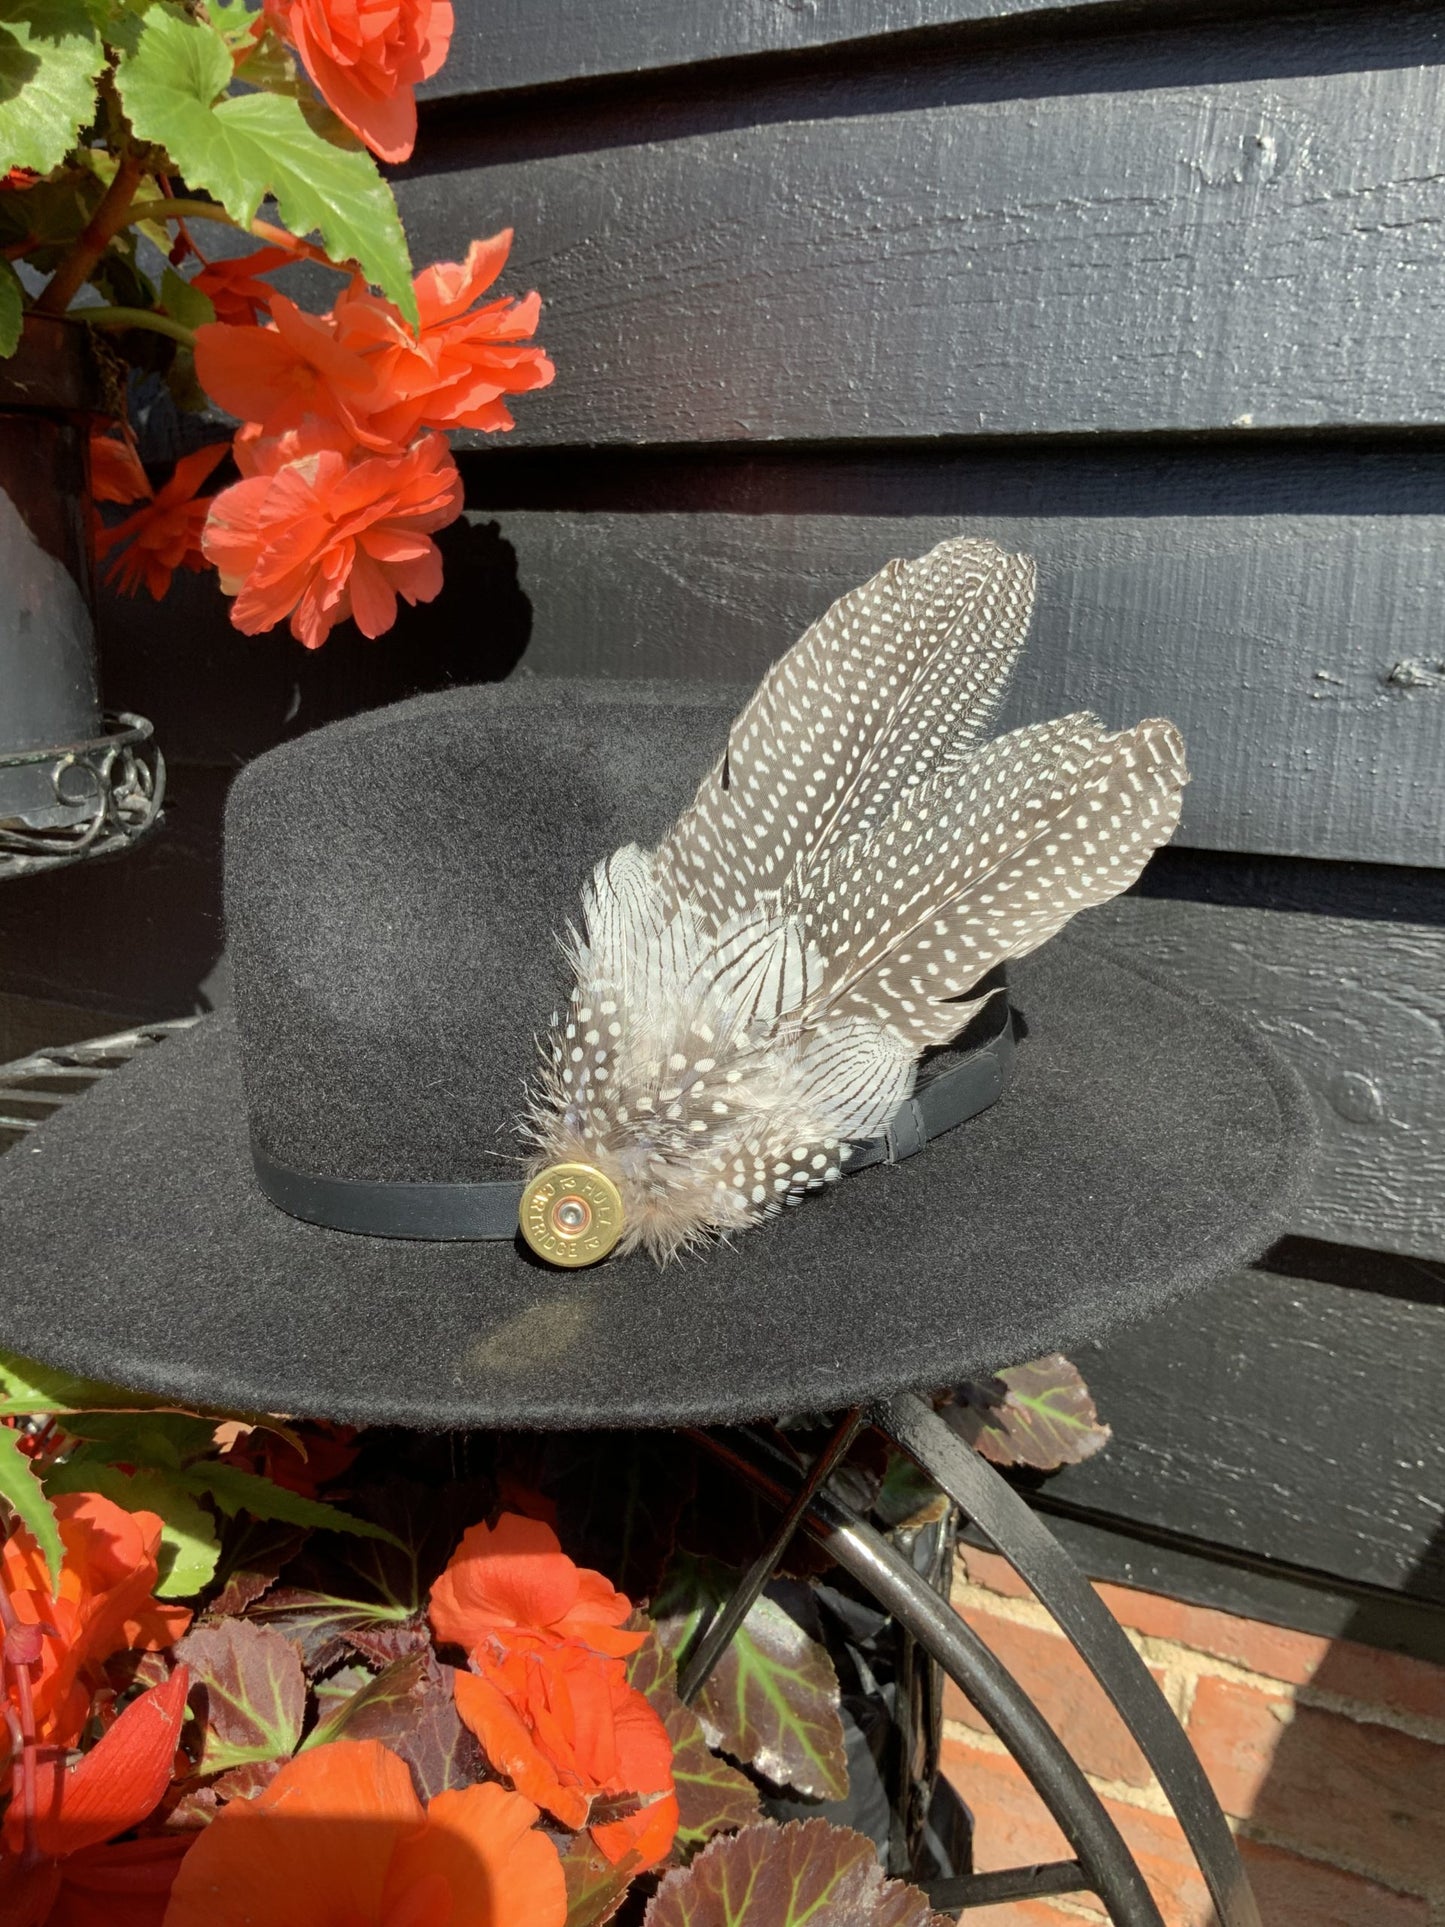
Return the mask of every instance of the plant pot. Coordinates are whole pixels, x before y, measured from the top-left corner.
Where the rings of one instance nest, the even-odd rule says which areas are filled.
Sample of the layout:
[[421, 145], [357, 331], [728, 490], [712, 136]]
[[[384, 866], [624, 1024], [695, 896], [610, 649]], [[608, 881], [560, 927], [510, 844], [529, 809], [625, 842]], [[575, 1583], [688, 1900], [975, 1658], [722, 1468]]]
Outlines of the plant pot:
[[[63, 320], [31, 316], [16, 356], [0, 365], [0, 762], [16, 753], [64, 748], [100, 738], [102, 726], [87, 535], [87, 450], [91, 418], [101, 413], [101, 387], [87, 328]], [[74, 823], [94, 807], [85, 785], [57, 785], [52, 760], [0, 768], [0, 822], [16, 820], [34, 829]]]
[[89, 443], [92, 424], [108, 410], [90, 331], [80, 323], [33, 315], [27, 318], [17, 354], [0, 364], [0, 877], [19, 875], [128, 846], [157, 819], [164, 786], [160, 754], [146, 748], [151, 726], [138, 716], [106, 717], [101, 707], [90, 557]]

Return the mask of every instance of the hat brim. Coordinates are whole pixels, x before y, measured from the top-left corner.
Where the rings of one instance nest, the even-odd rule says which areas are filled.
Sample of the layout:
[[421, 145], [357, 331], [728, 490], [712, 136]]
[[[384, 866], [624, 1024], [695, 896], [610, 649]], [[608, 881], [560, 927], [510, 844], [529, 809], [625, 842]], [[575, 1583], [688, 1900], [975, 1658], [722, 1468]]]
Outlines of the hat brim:
[[190, 1403], [420, 1427], [582, 1427], [726, 1422], [843, 1406], [906, 1389], [947, 1384], [1088, 1340], [1255, 1255], [1280, 1231], [1309, 1157], [1314, 1129], [1308, 1101], [1282, 1059], [1231, 1015], [1147, 977], [1110, 952], [1068, 936], [1013, 969], [1014, 1000], [1027, 1025], [1012, 1083], [997, 1105], [902, 1164], [865, 1171], [766, 1225], [662, 1269], [641, 1254], [572, 1274], [546, 1269], [513, 1243], [415, 1243], [337, 1233], [289, 1218], [262, 1196], [251, 1171], [233, 1025], [223, 1012], [106, 1076], [0, 1162], [0, 1213], [7, 1277], [0, 1303], [0, 1345], [49, 1364]]

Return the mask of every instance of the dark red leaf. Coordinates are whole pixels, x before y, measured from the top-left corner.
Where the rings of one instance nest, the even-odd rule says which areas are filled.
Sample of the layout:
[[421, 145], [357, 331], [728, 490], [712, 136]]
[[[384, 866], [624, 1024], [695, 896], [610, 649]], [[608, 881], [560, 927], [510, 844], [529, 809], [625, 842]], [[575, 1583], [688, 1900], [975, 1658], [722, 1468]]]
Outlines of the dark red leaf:
[[640, 1856], [633, 1853], [614, 1865], [598, 1849], [586, 1831], [557, 1842], [565, 1878], [568, 1906], [565, 1927], [601, 1927], [615, 1915], [625, 1899], [640, 1865]]
[[258, 1761], [234, 1768], [222, 1774], [212, 1785], [212, 1790], [218, 1800], [223, 1802], [240, 1798], [253, 1798], [268, 1787], [285, 1762], [279, 1759]]
[[[757, 1601], [698, 1696], [695, 1706], [709, 1744], [756, 1768], [777, 1785], [789, 1786], [810, 1799], [839, 1799], [847, 1794], [848, 1779], [837, 1675], [825, 1647], [805, 1631], [781, 1604], [778, 1587], [770, 1587]], [[652, 1609], [659, 1637], [675, 1659], [690, 1646], [700, 1627], [714, 1616], [738, 1582], [738, 1575], [713, 1562], [679, 1554]]]
[[1075, 1365], [1057, 1353], [1031, 1363], [1006, 1369], [990, 1380], [956, 1386], [941, 1415], [970, 1445], [996, 1464], [1026, 1466], [1046, 1472], [1083, 1461], [1101, 1449], [1111, 1436], [1109, 1427], [1099, 1420], [1093, 1401]]
[[400, 1544], [317, 1531], [287, 1576], [287, 1586], [277, 1586], [250, 1608], [248, 1616], [295, 1639], [310, 1673], [326, 1672], [356, 1652], [378, 1668], [430, 1644], [425, 1618], [429, 1588], [467, 1528], [485, 1516], [491, 1487], [468, 1481], [435, 1489], [415, 1481], [395, 1480], [384, 1486], [358, 1489], [349, 1509], [394, 1534]]
[[193, 1629], [177, 1646], [177, 1656], [190, 1667], [194, 1686], [192, 1701], [201, 1730], [200, 1771], [210, 1773], [253, 1762], [290, 1757], [300, 1740], [306, 1705], [306, 1685], [298, 1649], [279, 1632], [241, 1619], [231, 1618]]
[[222, 1583], [205, 1610], [209, 1619], [238, 1615], [266, 1593], [275, 1583], [286, 1564], [298, 1554], [309, 1536], [308, 1530], [279, 1522], [243, 1518], [227, 1533], [222, 1558]]
[[943, 1917], [931, 1911], [924, 1894], [902, 1882], [886, 1880], [878, 1864], [875, 1846], [866, 1837], [818, 1819], [779, 1827], [767, 1822], [713, 1841], [686, 1869], [669, 1873], [647, 1908], [644, 1927], [923, 1927], [947, 1927]]
[[401, 1657], [328, 1712], [308, 1740], [307, 1747], [337, 1740], [375, 1739], [408, 1762], [419, 1797], [425, 1802], [444, 1790], [467, 1786], [488, 1777], [487, 1762], [474, 1736], [460, 1721], [454, 1704], [453, 1669], [439, 1665], [430, 1649]]
[[716, 1833], [740, 1828], [759, 1818], [759, 1792], [747, 1778], [710, 1749], [697, 1714], [677, 1697], [674, 1659], [652, 1631], [647, 1642], [629, 1661], [629, 1682], [648, 1699], [663, 1722], [673, 1747], [673, 1776], [679, 1811], [677, 1848], [684, 1853], [701, 1845]]

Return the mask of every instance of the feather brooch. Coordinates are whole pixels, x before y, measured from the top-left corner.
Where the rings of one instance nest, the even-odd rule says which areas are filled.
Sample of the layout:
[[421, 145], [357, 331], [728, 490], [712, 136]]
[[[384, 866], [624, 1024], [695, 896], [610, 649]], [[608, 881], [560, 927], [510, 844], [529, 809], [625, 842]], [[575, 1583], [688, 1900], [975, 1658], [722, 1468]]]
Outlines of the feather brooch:
[[912, 1090], [921, 1054], [956, 1038], [982, 1003], [976, 987], [993, 966], [1036, 949], [1078, 912], [1124, 891], [1175, 827], [1187, 773], [1179, 731], [1161, 719], [1113, 733], [1086, 712], [983, 740], [1028, 627], [1034, 567], [986, 541], [957, 538], [912, 561], [895, 561], [835, 604], [770, 671], [731, 728], [725, 751], [656, 850], [627, 845], [599, 864], [583, 893], [583, 923], [567, 940], [574, 987], [548, 1038], [527, 1127], [537, 1152], [533, 1169], [574, 1164], [602, 1174], [621, 1209], [620, 1248], [644, 1247], [661, 1261], [713, 1237], [752, 1226], [838, 1179], [850, 1147], [876, 1137]]

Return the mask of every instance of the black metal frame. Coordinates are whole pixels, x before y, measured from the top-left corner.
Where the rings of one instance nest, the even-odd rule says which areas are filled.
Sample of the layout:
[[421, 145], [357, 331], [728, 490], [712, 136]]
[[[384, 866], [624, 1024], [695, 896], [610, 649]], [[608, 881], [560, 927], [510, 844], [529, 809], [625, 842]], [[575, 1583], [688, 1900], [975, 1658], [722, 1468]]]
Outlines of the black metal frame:
[[730, 1600], [688, 1657], [682, 1677], [685, 1697], [694, 1695], [778, 1564], [795, 1530], [806, 1530], [921, 1644], [968, 1697], [1020, 1765], [1072, 1848], [1074, 1860], [933, 1882], [929, 1900], [940, 1911], [962, 1912], [1010, 1900], [1087, 1891], [1097, 1895], [1118, 1927], [1164, 1927], [1143, 1874], [1103, 1803], [1043, 1716], [983, 1641], [877, 1532], [827, 1485], [865, 1422], [876, 1426], [928, 1473], [1026, 1582], [1063, 1631], [1117, 1709], [1172, 1806], [1213, 1899], [1220, 1927], [1262, 1927], [1229, 1826], [1188, 1741], [1147, 1668], [1082, 1574], [1015, 1490], [950, 1430], [923, 1399], [906, 1393], [870, 1409], [850, 1411], [800, 1485], [797, 1467], [774, 1439], [757, 1430], [690, 1436], [783, 1510], [779, 1527]]

